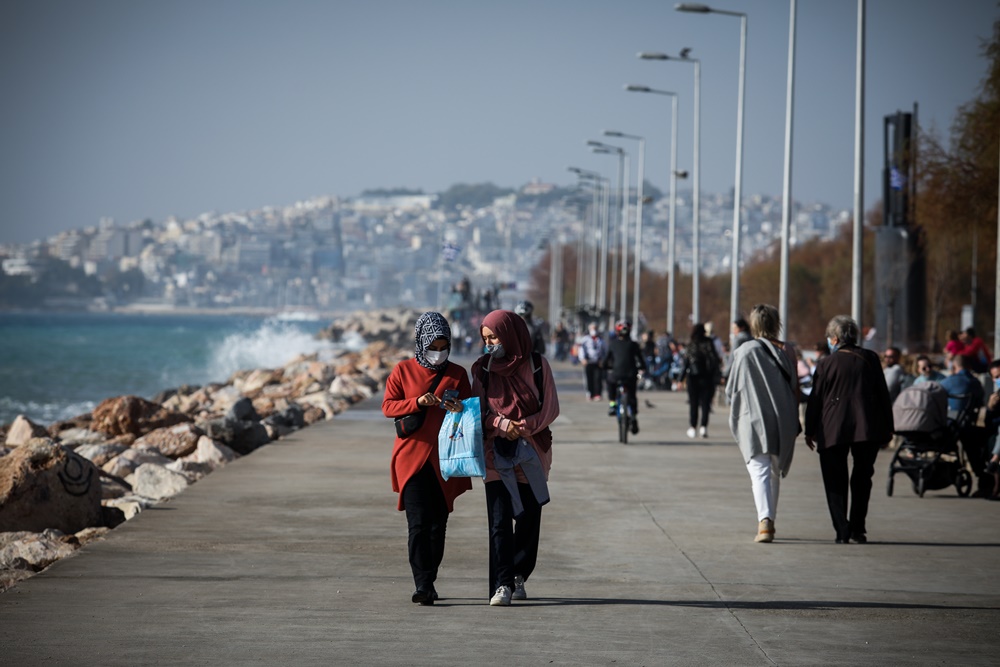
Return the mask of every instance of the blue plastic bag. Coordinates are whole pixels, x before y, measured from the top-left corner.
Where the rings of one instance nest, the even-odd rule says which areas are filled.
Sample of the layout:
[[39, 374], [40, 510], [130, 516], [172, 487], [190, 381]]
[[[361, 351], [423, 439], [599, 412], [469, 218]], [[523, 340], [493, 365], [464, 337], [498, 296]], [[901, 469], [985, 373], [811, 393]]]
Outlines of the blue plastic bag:
[[451, 477], [486, 477], [485, 459], [483, 441], [480, 400], [477, 396], [462, 400], [463, 412], [447, 412], [440, 430], [438, 438], [440, 469], [443, 479], [447, 480]]

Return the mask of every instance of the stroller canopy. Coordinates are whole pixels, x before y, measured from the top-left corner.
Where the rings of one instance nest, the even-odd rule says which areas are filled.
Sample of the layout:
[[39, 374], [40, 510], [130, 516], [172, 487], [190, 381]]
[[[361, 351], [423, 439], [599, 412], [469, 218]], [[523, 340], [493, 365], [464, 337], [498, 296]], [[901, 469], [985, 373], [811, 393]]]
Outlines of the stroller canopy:
[[936, 382], [925, 382], [908, 387], [900, 392], [892, 408], [896, 434], [911, 433], [933, 434], [945, 430], [948, 426], [948, 391]]

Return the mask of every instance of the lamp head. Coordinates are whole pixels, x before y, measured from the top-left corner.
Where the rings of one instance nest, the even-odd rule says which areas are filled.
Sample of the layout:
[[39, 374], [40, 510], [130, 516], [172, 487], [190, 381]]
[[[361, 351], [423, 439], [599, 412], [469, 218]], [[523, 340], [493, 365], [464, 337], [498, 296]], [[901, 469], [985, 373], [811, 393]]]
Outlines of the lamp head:
[[675, 177], [682, 179], [686, 179], [688, 176], [688, 172], [685, 170], [675, 170], [674, 173]]
[[636, 55], [639, 59], [654, 60], [667, 60], [672, 59], [667, 54], [656, 52], [640, 52]]
[[626, 91], [637, 92], [650, 92], [653, 90], [647, 86], [639, 85], [626, 85], [625, 88]]
[[675, 10], [683, 12], [700, 13], [709, 13], [713, 11], [709, 6], [697, 3], [679, 3], [675, 6]]
[[623, 137], [624, 135], [622, 132], [609, 130], [606, 130], [602, 133], [606, 136], [613, 137]]

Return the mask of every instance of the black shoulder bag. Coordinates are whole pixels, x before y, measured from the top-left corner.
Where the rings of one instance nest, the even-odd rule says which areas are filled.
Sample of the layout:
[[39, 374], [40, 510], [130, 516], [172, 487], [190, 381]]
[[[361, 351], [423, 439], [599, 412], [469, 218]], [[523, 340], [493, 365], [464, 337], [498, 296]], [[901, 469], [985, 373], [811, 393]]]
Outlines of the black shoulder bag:
[[[417, 412], [411, 413], [394, 419], [395, 428], [397, 436], [401, 438], [406, 438], [412, 436], [423, 425], [426, 415], [426, 407], [421, 407]], [[432, 394], [440, 383], [445, 373], [447, 363], [436, 375], [428, 391]]]

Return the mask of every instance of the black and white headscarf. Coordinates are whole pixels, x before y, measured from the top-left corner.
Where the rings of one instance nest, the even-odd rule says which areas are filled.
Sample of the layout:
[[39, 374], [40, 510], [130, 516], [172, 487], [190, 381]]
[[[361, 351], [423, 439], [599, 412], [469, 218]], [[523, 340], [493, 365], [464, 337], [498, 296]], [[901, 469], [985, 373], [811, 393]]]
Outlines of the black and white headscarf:
[[430, 345], [436, 340], [442, 338], [446, 339], [450, 346], [451, 340], [451, 331], [450, 326], [444, 316], [437, 312], [424, 312], [418, 319], [415, 326], [415, 358], [422, 367], [437, 370], [441, 367], [432, 365], [425, 358], [425, 353]]

